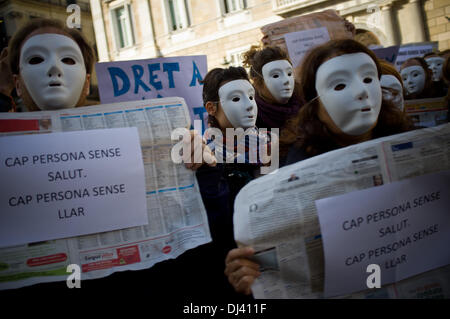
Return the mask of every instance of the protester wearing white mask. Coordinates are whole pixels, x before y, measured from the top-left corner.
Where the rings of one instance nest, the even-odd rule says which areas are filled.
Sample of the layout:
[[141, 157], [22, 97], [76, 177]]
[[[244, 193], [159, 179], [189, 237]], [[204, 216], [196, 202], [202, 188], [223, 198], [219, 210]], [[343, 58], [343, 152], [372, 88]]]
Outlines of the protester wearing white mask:
[[380, 84], [382, 89], [383, 98], [392, 101], [402, 112], [404, 109], [403, 88], [399, 80], [395, 76], [391, 75], [382, 75], [380, 80]]
[[384, 60], [378, 60], [381, 68], [382, 75], [380, 79], [380, 83], [382, 91], [383, 100], [389, 101], [393, 103], [399, 110], [404, 111], [404, 90], [402, 78], [400, 74], [397, 70], [394, 65]]
[[[375, 55], [363, 45], [353, 40], [333, 40], [311, 50], [304, 58], [299, 81], [301, 90], [307, 103], [301, 108], [297, 116], [288, 122], [285, 130], [286, 134], [282, 138], [284, 142], [292, 144], [287, 160], [287, 165], [338, 148], [362, 142], [379, 137], [398, 133], [411, 129], [412, 124], [405, 114], [391, 103], [382, 100], [381, 90], [379, 79], [381, 69]], [[230, 251], [227, 256], [225, 273], [236, 291], [246, 294], [251, 294], [251, 286], [259, 275], [259, 265], [250, 259], [256, 251], [250, 247], [241, 247]]]
[[431, 52], [424, 55], [425, 60], [428, 65], [428, 67], [432, 72], [432, 85], [433, 93], [435, 97], [439, 97], [446, 96], [448, 92], [448, 87], [443, 78], [443, 68], [445, 61], [444, 57], [439, 55], [435, 52]]
[[433, 92], [431, 91], [432, 83], [432, 73], [429, 69], [424, 59], [420, 57], [415, 57], [407, 60], [401, 65], [400, 72], [406, 92], [405, 100], [433, 97]]
[[10, 64], [17, 93], [23, 100], [29, 111], [44, 110], [52, 110], [82, 106], [89, 91], [90, 75], [92, 70], [93, 54], [92, 49], [77, 30], [67, 28], [61, 23], [55, 20], [39, 19], [30, 23], [17, 32], [10, 43]]
[[364, 134], [368, 132], [376, 125], [381, 106], [381, 89], [378, 77], [376, 65], [370, 57], [364, 53], [354, 53], [339, 56], [331, 59], [322, 64], [317, 71], [316, 78], [316, 90], [320, 99], [319, 117], [329, 122], [328, 128], [333, 132], [337, 132], [341, 131], [346, 134], [356, 136]]
[[[298, 84], [295, 80], [294, 69], [288, 57], [287, 53], [278, 47], [272, 46], [261, 48], [254, 46], [244, 53], [244, 59], [243, 64], [250, 69], [249, 74], [256, 91], [255, 99], [258, 106], [258, 115], [256, 123], [256, 127], [269, 129], [278, 128], [281, 136], [283, 134], [283, 130], [286, 123], [289, 119], [295, 116], [303, 103], [298, 94]], [[280, 165], [283, 166], [288, 150], [288, 145], [279, 144]]]
[[238, 128], [240, 127], [246, 129], [255, 126], [257, 111], [256, 103], [254, 98], [255, 90], [248, 80], [235, 80], [227, 83], [220, 87], [219, 91], [219, 95], [221, 106], [222, 107], [218, 109], [216, 117], [222, 127], [231, 127]]
[[[207, 213], [213, 243], [204, 246], [212, 248], [210, 255], [198, 255], [192, 263], [193, 271], [198, 276], [192, 276], [192, 285], [208, 293], [212, 291], [221, 295], [229, 292], [228, 298], [236, 297], [233, 288], [228, 284], [224, 275], [224, 262], [226, 254], [236, 246], [233, 233], [233, 215], [234, 201], [237, 194], [245, 185], [255, 177], [262, 165], [260, 161], [252, 162], [247, 154], [260, 150], [256, 145], [265, 146], [269, 145], [261, 143], [264, 139], [260, 139], [259, 130], [255, 127], [256, 117], [258, 112], [254, 97], [255, 91], [249, 80], [245, 69], [241, 67], [230, 67], [225, 69], [217, 68], [210, 70], [203, 79], [203, 101], [209, 116], [208, 120], [210, 128], [204, 133], [209, 147], [214, 150], [217, 158], [217, 165], [213, 167], [203, 166], [198, 169], [196, 175], [202, 197]], [[245, 130], [249, 138], [254, 137], [258, 138], [259, 142], [253, 145], [241, 139], [241, 134], [233, 131], [241, 131]], [[200, 264], [214, 265], [210, 267], [198, 267], [199, 260], [206, 260]], [[244, 142], [243, 150], [245, 154], [241, 154], [238, 146], [242, 144]], [[228, 149], [228, 141], [231, 141], [232, 148]], [[216, 136], [211, 136], [209, 132], [216, 132]], [[234, 159], [243, 159], [242, 163]], [[198, 280], [198, 278], [206, 278], [206, 280]], [[259, 153], [257, 157], [261, 158]]]
[[434, 53], [424, 56], [425, 60], [427, 63], [430, 70], [432, 70], [433, 75], [432, 80], [434, 81], [438, 81], [442, 80], [442, 70], [445, 59], [441, 57]]
[[408, 94], [418, 94], [422, 92], [425, 86], [426, 75], [424, 70], [421, 66], [415, 65], [404, 68], [401, 72], [402, 77]]
[[292, 65], [286, 60], [277, 60], [265, 64], [262, 68], [262, 73], [264, 80], [264, 82], [269, 91], [277, 102], [283, 104], [287, 103], [291, 97], [293, 93], [295, 81], [294, 80], [294, 74]]
[[[28, 92], [36, 104], [41, 110], [67, 108], [71, 108], [76, 105], [80, 97], [80, 93], [86, 81], [86, 72], [82, 54], [77, 44], [70, 38], [64, 35], [47, 33], [34, 35], [27, 40], [22, 47], [20, 59], [20, 72], [25, 88]], [[19, 94], [24, 89], [19, 85]]]

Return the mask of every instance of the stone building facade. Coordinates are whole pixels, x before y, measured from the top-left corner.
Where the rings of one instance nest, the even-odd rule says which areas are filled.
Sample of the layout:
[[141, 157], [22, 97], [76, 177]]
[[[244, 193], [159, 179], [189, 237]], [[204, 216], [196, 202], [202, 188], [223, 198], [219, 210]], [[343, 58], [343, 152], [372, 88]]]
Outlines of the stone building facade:
[[71, 4], [76, 4], [80, 7], [81, 25], [81, 31], [89, 42], [93, 45], [95, 45], [95, 35], [91, 16], [89, 0], [79, 0], [75, 1], [59, 0], [0, 0], [0, 16], [4, 25], [7, 40], [9, 40], [16, 30], [17, 30], [31, 19], [36, 18], [45, 18], [56, 19], [65, 22], [73, 11], [67, 12], [67, 6]]
[[[92, 20], [89, 0], [4, 0], [0, 0], [0, 19], [2, 35], [2, 48], [7, 45], [8, 41], [16, 31], [30, 20], [36, 18], [47, 18], [59, 20], [66, 23], [68, 18], [74, 11], [72, 10], [67, 11], [67, 7], [71, 4], [76, 4], [80, 9], [80, 28], [87, 41], [93, 46], [96, 52], [95, 35]], [[97, 83], [95, 73], [91, 78], [91, 93], [88, 99], [98, 100]]]
[[381, 0], [373, 1], [367, 0], [333, 1], [315, 0], [90, 0], [99, 57], [99, 61], [112, 61], [170, 56], [206, 54], [208, 58], [208, 68], [240, 65], [240, 54], [246, 50], [253, 44], [259, 44], [262, 37], [260, 27], [286, 18], [334, 8], [344, 17], [357, 27], [357, 39], [368, 45], [380, 45], [385, 46], [415, 42], [438, 41], [440, 50], [450, 48], [449, 30], [450, 0]]

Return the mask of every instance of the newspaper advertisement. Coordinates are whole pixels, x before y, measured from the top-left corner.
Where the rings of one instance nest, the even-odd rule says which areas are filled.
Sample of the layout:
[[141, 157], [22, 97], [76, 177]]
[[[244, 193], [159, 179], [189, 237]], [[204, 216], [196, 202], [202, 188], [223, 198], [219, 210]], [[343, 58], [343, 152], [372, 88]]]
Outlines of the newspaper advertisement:
[[26, 286], [42, 282], [65, 281], [70, 273], [66, 271], [68, 264], [78, 264], [81, 269], [81, 280], [105, 277], [117, 271], [146, 269], [161, 261], [175, 258], [186, 251], [211, 241], [206, 212], [200, 194], [194, 172], [185, 168], [184, 164], [173, 164], [170, 155], [171, 148], [177, 142], [171, 140], [171, 131], [177, 128], [190, 128], [189, 111], [183, 98], [174, 97], [159, 99], [117, 103], [54, 111], [50, 111], [0, 114], [0, 138], [10, 135], [33, 134], [127, 127], [137, 127], [141, 146], [145, 175], [147, 211], [149, 223], [147, 225], [68, 238], [32, 243], [0, 249], [0, 290]]
[[[401, 181], [428, 174], [443, 172], [450, 170], [450, 123], [440, 126], [422, 129], [378, 139], [336, 150], [284, 167], [273, 173], [254, 180], [245, 186], [238, 195], [235, 202], [234, 225], [235, 239], [239, 246], [253, 246], [256, 252], [254, 258], [260, 263], [261, 273], [252, 286], [253, 296], [258, 299], [299, 298], [324, 298], [325, 269], [324, 246], [316, 205], [317, 200], [327, 198], [394, 182]], [[450, 266], [446, 265], [379, 288], [355, 291], [350, 294], [335, 296], [337, 298], [450, 298]], [[449, 250], [442, 257], [450, 260]]]
[[411, 118], [413, 122], [416, 127], [431, 127], [443, 124], [447, 122], [448, 114], [448, 107], [447, 102], [445, 97], [437, 97], [439, 98], [434, 98], [411, 100], [405, 100], [405, 108], [404, 112]]

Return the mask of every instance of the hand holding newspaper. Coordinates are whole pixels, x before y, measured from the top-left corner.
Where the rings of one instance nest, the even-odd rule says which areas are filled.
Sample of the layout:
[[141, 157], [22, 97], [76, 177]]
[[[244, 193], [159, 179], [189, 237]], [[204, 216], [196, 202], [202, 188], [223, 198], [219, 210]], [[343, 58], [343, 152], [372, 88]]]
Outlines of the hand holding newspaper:
[[[147, 269], [159, 262], [176, 257], [188, 250], [211, 241], [206, 213], [200, 194], [194, 172], [186, 168], [184, 164], [175, 164], [170, 157], [172, 147], [177, 142], [171, 141], [171, 132], [177, 128], [190, 128], [189, 112], [183, 98], [174, 97], [133, 102], [125, 102], [54, 111], [50, 111], [0, 114], [0, 139], [12, 135], [33, 134], [128, 127], [137, 127], [145, 175], [145, 187], [148, 221], [146, 225], [47, 241], [0, 248], [0, 290], [21, 287], [41, 282], [64, 281], [68, 278], [67, 265], [78, 264], [81, 269], [81, 280], [105, 277], [116, 271]], [[8, 149], [3, 154], [14, 153], [14, 149]], [[6, 186], [6, 181], [1, 180], [2, 185]]]
[[[252, 246], [256, 252], [255, 257], [261, 264], [261, 274], [252, 286], [254, 298], [321, 298], [325, 297], [368, 298], [395, 298], [450, 297], [450, 250], [437, 248], [447, 245], [450, 232], [450, 217], [448, 213], [448, 193], [450, 189], [450, 123], [438, 127], [422, 129], [366, 142], [330, 152], [284, 167], [276, 172], [254, 180], [245, 186], [238, 195], [235, 202], [234, 225], [235, 238], [239, 246]], [[407, 192], [401, 196], [411, 196], [411, 207], [398, 216], [411, 219], [403, 223], [404, 229], [398, 229], [376, 227], [378, 234], [375, 244], [387, 238], [396, 243], [384, 249], [384, 257], [395, 257], [393, 263], [399, 263], [389, 279], [384, 268], [381, 273], [382, 288], [367, 290], [366, 279], [370, 274], [364, 273], [371, 262], [368, 258], [371, 246], [363, 247], [360, 253], [366, 253], [365, 259], [358, 263], [360, 254], [353, 258], [342, 253], [336, 253], [336, 259], [349, 264], [354, 261], [364, 272], [358, 274], [358, 280], [363, 278], [364, 289], [357, 289], [343, 295], [324, 294], [324, 290], [331, 281], [329, 269], [337, 269], [338, 263], [327, 265], [329, 256], [326, 248], [330, 243], [326, 241], [324, 230], [319, 222], [317, 206], [318, 200], [362, 190], [369, 192], [368, 196], [379, 190], [376, 185], [407, 181], [411, 181], [415, 178], [431, 178], [431, 182], [421, 186], [434, 189], [432, 176], [439, 176], [440, 195], [434, 194], [435, 202], [442, 204], [421, 212], [413, 210], [415, 204], [425, 202], [424, 198]], [[362, 228], [370, 214], [372, 223], [378, 210], [370, 210], [358, 196], [352, 206], [356, 206], [356, 218], [346, 223], [335, 214], [335, 219], [348, 228], [360, 225], [362, 230], [375, 234], [374, 229]], [[428, 263], [425, 268], [417, 269], [417, 265], [409, 265], [417, 271], [413, 276], [404, 267], [408, 261], [426, 255], [438, 260], [434, 267]], [[421, 232], [412, 234], [414, 218], [432, 221], [437, 213], [441, 214], [436, 225], [423, 224]], [[354, 236], [348, 247], [337, 247], [343, 251], [362, 244], [360, 237]], [[429, 241], [429, 251], [424, 251], [419, 244]], [[334, 210], [346, 211], [346, 201]], [[346, 277], [340, 272], [343, 282], [356, 280], [351, 277]], [[387, 198], [401, 198], [396, 194], [390, 194]], [[402, 252], [411, 249], [405, 256], [402, 262]], [[332, 241], [340, 241], [339, 237], [332, 237]], [[383, 200], [377, 197], [379, 203], [382, 208]], [[381, 249], [371, 251], [381, 254]], [[334, 211], [329, 211], [329, 215], [333, 217]]]

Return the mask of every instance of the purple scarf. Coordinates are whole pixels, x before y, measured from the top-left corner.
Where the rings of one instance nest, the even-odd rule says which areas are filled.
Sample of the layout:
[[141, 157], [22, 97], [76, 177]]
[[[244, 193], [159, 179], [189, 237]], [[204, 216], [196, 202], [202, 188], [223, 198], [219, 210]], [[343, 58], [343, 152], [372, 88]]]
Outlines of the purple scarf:
[[298, 112], [301, 106], [299, 98], [294, 95], [291, 97], [287, 104], [272, 104], [265, 102], [256, 92], [255, 98], [258, 108], [258, 117], [262, 123], [268, 126], [267, 128], [281, 128], [285, 124], [286, 120], [296, 115]]

